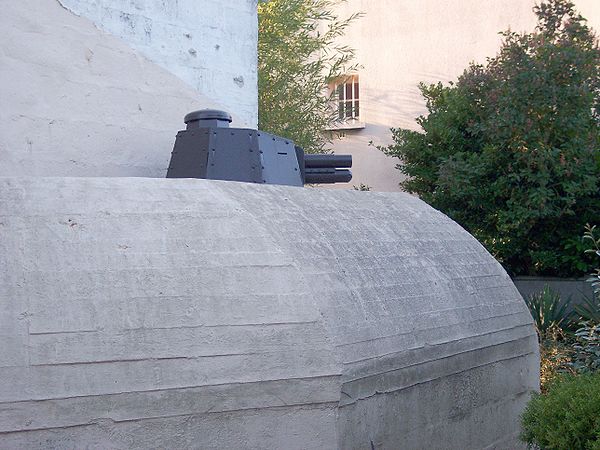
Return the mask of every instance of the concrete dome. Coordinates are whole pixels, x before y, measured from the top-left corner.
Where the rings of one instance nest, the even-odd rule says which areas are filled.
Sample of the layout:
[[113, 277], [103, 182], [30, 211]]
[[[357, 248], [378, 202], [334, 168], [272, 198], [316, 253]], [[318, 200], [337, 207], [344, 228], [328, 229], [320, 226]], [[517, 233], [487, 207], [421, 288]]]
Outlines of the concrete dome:
[[530, 315], [507, 274], [473, 237], [445, 216], [410, 195], [309, 189], [198, 180], [75, 178], [0, 178], [0, 379], [0, 440], [3, 448], [241, 448], [272, 449], [517, 448], [518, 416], [532, 391], [538, 388], [538, 348]]

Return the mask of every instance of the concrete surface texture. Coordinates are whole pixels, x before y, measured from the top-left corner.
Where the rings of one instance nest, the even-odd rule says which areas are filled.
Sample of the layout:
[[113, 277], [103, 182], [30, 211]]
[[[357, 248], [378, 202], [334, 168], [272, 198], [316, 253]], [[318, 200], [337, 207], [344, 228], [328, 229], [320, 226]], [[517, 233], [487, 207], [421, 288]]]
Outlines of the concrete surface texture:
[[[345, 137], [335, 142], [333, 148], [338, 153], [350, 153], [354, 156], [353, 185], [364, 183], [379, 191], [397, 191], [403, 174], [393, 167], [400, 161], [385, 156], [368, 142], [383, 146], [391, 143], [391, 127], [419, 130], [415, 118], [426, 112], [425, 103], [418, 89], [418, 83], [448, 82], [455, 80], [471, 62], [485, 63], [487, 57], [494, 57], [500, 49], [502, 37], [497, 33], [509, 29], [520, 32], [532, 32], [537, 21], [532, 9], [538, 0], [349, 0], [340, 4], [339, 11], [343, 18], [360, 11], [366, 14], [348, 28], [344, 42], [356, 49], [356, 60], [362, 66], [358, 72], [360, 83], [360, 121], [365, 123], [365, 129], [345, 130]], [[573, 0], [577, 8], [595, 30], [600, 32], [600, 0]]]
[[322, 190], [211, 181], [134, 178], [0, 178], [0, 396], [0, 448], [64, 448], [427, 449], [517, 448], [518, 416], [538, 382], [538, 347], [531, 317], [509, 277], [479, 243], [455, 223], [417, 199], [405, 194]]
[[226, 110], [237, 114], [243, 127], [256, 128], [258, 122], [257, 99], [257, 23], [256, 0], [188, 0], [166, 1], [132, 0], [57, 0], [76, 14], [89, 18], [96, 26], [118, 37], [155, 63], [169, 71], [214, 102], [221, 103]]
[[[210, 107], [224, 109], [233, 96], [210, 83], [220, 78], [219, 70], [230, 70], [216, 57], [213, 63], [214, 79], [206, 78], [206, 86], [213, 86], [216, 92], [198, 92], [171, 73], [151, 62], [120, 39], [98, 29], [90, 20], [75, 15], [61, 6], [56, 0], [23, 0], [18, 2], [2, 1], [0, 54], [0, 176], [130, 176], [163, 177], [166, 173], [176, 132], [184, 127], [183, 116], [190, 111]], [[241, 27], [223, 33], [223, 49], [229, 53], [239, 50], [240, 56], [234, 62], [248, 57], [246, 70], [257, 67], [242, 44], [231, 50], [230, 43], [247, 36], [248, 30]], [[254, 125], [255, 111], [251, 115], [241, 107], [242, 116], [231, 110], [235, 126]], [[190, 40], [182, 34], [185, 27], [177, 22], [171, 31], [181, 33], [180, 40]], [[194, 28], [194, 39], [209, 38]], [[207, 1], [197, 1], [198, 5], [215, 3]], [[212, 33], [212, 28], [205, 26], [206, 33]], [[182, 1], [173, 3], [184, 7]], [[257, 100], [254, 95], [253, 100], [256, 109]], [[134, 2], [123, 2], [134, 6]]]

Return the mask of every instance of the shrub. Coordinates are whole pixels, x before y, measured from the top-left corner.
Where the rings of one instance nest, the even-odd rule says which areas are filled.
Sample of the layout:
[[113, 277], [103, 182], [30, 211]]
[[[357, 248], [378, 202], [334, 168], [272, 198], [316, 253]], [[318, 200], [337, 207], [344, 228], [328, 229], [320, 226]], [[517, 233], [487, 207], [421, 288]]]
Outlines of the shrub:
[[559, 295], [546, 285], [541, 292], [531, 295], [525, 300], [534, 321], [540, 344], [540, 355], [541, 359], [540, 374], [540, 380], [542, 392], [546, 391], [546, 386], [559, 375], [567, 373], [575, 373], [572, 363], [572, 356], [574, 352], [571, 340], [567, 332], [571, 324], [570, 315], [567, 310], [570, 303], [570, 299], [563, 303]]
[[565, 376], [551, 383], [546, 395], [535, 394], [524, 411], [521, 422], [522, 426], [521, 438], [530, 448], [534, 446], [543, 449], [585, 450], [596, 449], [600, 450], [600, 373], [573, 376]]
[[551, 328], [557, 327], [566, 330], [571, 326], [571, 315], [568, 311], [571, 301], [570, 297], [563, 302], [558, 294], [546, 285], [540, 293], [530, 295], [525, 301], [533, 318], [540, 337], [544, 337]]
[[575, 312], [580, 316], [583, 321], [587, 321], [591, 322], [595, 324], [600, 324], [600, 298], [595, 294], [594, 298], [590, 298], [586, 296], [583, 296], [581, 304], [574, 305]]
[[[579, 316], [579, 326], [574, 333], [570, 331], [576, 320], [571, 320], [566, 313], [568, 303], [561, 307], [560, 297], [554, 293], [546, 285], [543, 291], [536, 295], [530, 296], [526, 301], [535, 322], [540, 342], [540, 352], [541, 360], [540, 375], [541, 389], [542, 393], [546, 393], [548, 388], [557, 377], [566, 374], [573, 374], [600, 371], [600, 269], [597, 269], [590, 280], [593, 284], [594, 292], [594, 298], [585, 298], [584, 304], [574, 306], [576, 313], [575, 317]], [[595, 236], [595, 227], [587, 225], [584, 238], [592, 241], [593, 247], [587, 252], [593, 252], [600, 256], [600, 238]]]
[[578, 237], [585, 224], [600, 218], [600, 66], [600, 52], [596, 38], [569, 0], [545, 0], [535, 7], [538, 23], [536, 30], [528, 34], [506, 33], [499, 54], [484, 65], [471, 65], [454, 85], [420, 85], [429, 114], [416, 119], [423, 132], [400, 129], [393, 129], [393, 144], [381, 150], [400, 159], [399, 169], [409, 177], [401, 185], [454, 219], [480, 240], [512, 275], [581, 276], [590, 270], [590, 255], [583, 255], [584, 242]]
[[[586, 253], [591, 253], [596, 255], [600, 257], [600, 236], [596, 236], [596, 225], [592, 226], [586, 223], [586, 230], [582, 239], [591, 241], [592, 248], [586, 249]], [[591, 282], [594, 293], [596, 300], [600, 302], [600, 267], [596, 267], [595, 271], [587, 281]]]
[[574, 351], [572, 365], [575, 370], [579, 372], [600, 371], [600, 324], [594, 324], [591, 322], [582, 322], [580, 327], [575, 333], [575, 341], [572, 347]]
[[[582, 304], [574, 306], [575, 311], [588, 326], [596, 325], [600, 325], [600, 267], [596, 267], [594, 271], [590, 276], [587, 281], [591, 283], [593, 291], [592, 299], [584, 295]], [[585, 250], [586, 253], [594, 254], [600, 257], [600, 236], [596, 236], [596, 225], [593, 226], [586, 224], [583, 240], [589, 242], [592, 247]]]

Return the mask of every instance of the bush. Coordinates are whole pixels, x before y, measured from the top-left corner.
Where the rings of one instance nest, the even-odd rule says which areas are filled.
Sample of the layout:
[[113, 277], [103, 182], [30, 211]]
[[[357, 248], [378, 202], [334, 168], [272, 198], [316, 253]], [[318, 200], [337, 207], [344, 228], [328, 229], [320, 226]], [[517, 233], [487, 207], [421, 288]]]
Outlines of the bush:
[[547, 392], [548, 388], [555, 379], [561, 375], [596, 372], [600, 371], [600, 325], [596, 325], [590, 322], [582, 322], [574, 333], [567, 333], [557, 327], [551, 327], [540, 339], [540, 355], [541, 359], [540, 372], [541, 393]]
[[[595, 323], [600, 325], [600, 267], [596, 266], [595, 270], [587, 281], [591, 283], [594, 293], [593, 300], [586, 299], [587, 304], [583, 311], [582, 317]], [[586, 252], [600, 257], [600, 236], [597, 235], [596, 225], [592, 226], [586, 223], [586, 229], [583, 238], [591, 243], [591, 248], [585, 250]]]
[[568, 311], [571, 301], [569, 297], [565, 302], [561, 301], [560, 295], [552, 290], [547, 284], [541, 292], [531, 295], [525, 300], [536, 326], [539, 335], [542, 337], [552, 328], [557, 327], [567, 331], [571, 325], [571, 315]]
[[[526, 301], [536, 324], [540, 346], [541, 365], [540, 372], [541, 391], [545, 394], [552, 382], [561, 375], [593, 372], [600, 370], [600, 268], [596, 270], [591, 280], [594, 288], [594, 298], [585, 298], [585, 303], [581, 305], [575, 305], [575, 314], [567, 314], [568, 302], [561, 306], [561, 298], [547, 286], [539, 294], [530, 296]], [[595, 227], [587, 225], [585, 239], [591, 240], [594, 247], [590, 251], [600, 255], [600, 238], [595, 236]], [[578, 322], [578, 328], [573, 332], [576, 322]]]
[[[600, 258], [600, 236], [596, 236], [596, 225], [592, 226], [586, 223], [586, 231], [582, 239], [591, 241], [592, 248], [587, 249], [585, 253], [590, 253], [594, 254]], [[600, 302], [600, 267], [596, 267], [593, 273], [587, 281], [591, 283], [594, 291], [595, 298]]]
[[572, 324], [571, 315], [568, 311], [570, 299], [563, 303], [559, 295], [546, 285], [541, 292], [531, 295], [525, 300], [534, 321], [540, 345], [540, 383], [542, 392], [546, 392], [547, 387], [556, 377], [566, 374], [573, 374], [577, 372], [573, 366], [573, 356], [575, 352], [572, 346], [573, 340], [569, 333]]
[[423, 132], [393, 129], [393, 145], [381, 149], [400, 160], [399, 169], [409, 177], [401, 185], [454, 219], [480, 240], [512, 275], [581, 276], [590, 270], [591, 255], [582, 255], [586, 244], [579, 236], [585, 224], [600, 218], [600, 61], [600, 50], [595, 36], [569, 0], [546, 0], [534, 9], [539, 21], [535, 32], [528, 34], [506, 33], [499, 54], [484, 65], [471, 65], [454, 85], [420, 85], [429, 114], [416, 120]]
[[[548, 385], [560, 375], [582, 373], [600, 370], [600, 326], [598, 322], [569, 312], [570, 298], [563, 302], [558, 294], [546, 285], [542, 291], [527, 298], [526, 303], [534, 320], [540, 344], [541, 365], [540, 370], [540, 379], [542, 392], [546, 392]], [[583, 309], [587, 314], [596, 317], [600, 313], [595, 305], [589, 304], [589, 309]]]
[[600, 297], [596, 294], [591, 298], [584, 296], [582, 298], [582, 303], [573, 306], [576, 313], [580, 316], [583, 321], [588, 321], [596, 324], [600, 324]]
[[587, 450], [600, 450], [600, 373], [575, 376], [565, 376], [551, 384], [546, 395], [535, 394], [522, 415], [522, 428], [521, 439], [531, 447], [536, 446], [542, 449]]
[[572, 365], [575, 370], [579, 372], [600, 371], [600, 324], [594, 324], [591, 322], [582, 322], [580, 327], [575, 333], [575, 341], [572, 347], [574, 351]]

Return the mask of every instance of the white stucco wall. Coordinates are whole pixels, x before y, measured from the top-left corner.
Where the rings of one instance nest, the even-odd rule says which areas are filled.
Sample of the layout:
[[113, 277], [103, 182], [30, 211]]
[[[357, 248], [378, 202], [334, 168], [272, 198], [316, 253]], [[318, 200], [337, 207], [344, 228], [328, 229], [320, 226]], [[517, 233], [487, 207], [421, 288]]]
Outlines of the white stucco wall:
[[98, 27], [118, 37], [152, 61], [169, 71], [208, 98], [223, 105], [231, 113], [236, 113], [243, 127], [257, 128], [257, 29], [256, 0], [177, 0], [163, 1], [141, 0], [59, 0], [61, 4], [77, 14], [89, 18]]
[[[399, 161], [388, 157], [369, 145], [370, 140], [377, 144], [388, 144], [391, 139], [390, 127], [418, 129], [415, 118], [426, 111], [424, 102], [418, 89], [418, 83], [448, 82], [457, 78], [471, 61], [484, 62], [487, 57], [493, 57], [500, 48], [501, 38], [497, 33], [509, 28], [521, 32], [534, 30], [536, 20], [532, 10], [535, 0], [349, 0], [339, 6], [342, 17], [361, 10], [366, 14], [347, 30], [346, 41], [356, 49], [357, 62], [364, 66], [359, 70], [361, 86], [361, 120], [366, 122], [366, 129], [346, 132], [346, 137], [334, 144], [335, 151], [339, 153], [351, 152], [354, 156], [353, 179], [352, 184], [366, 183], [376, 190], [387, 191], [399, 190], [400, 172], [393, 168]], [[576, 6], [592, 27], [600, 31], [600, 0], [575, 0]]]
[[[229, 70], [231, 77], [256, 69], [255, 50], [251, 51], [236, 42], [255, 32], [257, 26], [250, 20], [241, 24], [234, 17], [235, 8], [240, 7], [242, 17], [250, 8], [246, 2], [231, 2], [227, 16], [218, 16], [224, 25], [213, 29], [206, 22], [191, 31], [192, 38], [183, 37], [183, 25], [175, 26], [170, 31], [200, 50], [199, 41], [219, 36], [229, 44], [217, 51], [212, 44], [207, 46], [217, 53], [222, 50], [234, 56], [206, 61], [204, 83], [206, 94], [190, 86], [172, 73], [151, 62], [148, 58], [121, 39], [99, 29], [87, 18], [78, 16], [63, 7], [55, 0], [22, 0], [15, 2], [2, 0], [0, 51], [0, 176], [130, 176], [163, 177], [166, 173], [176, 132], [184, 127], [183, 116], [190, 111], [202, 108], [234, 109], [232, 101], [254, 105], [233, 110], [234, 126], [254, 126], [257, 100], [251, 79], [241, 87], [234, 85], [230, 93], [217, 87]], [[171, 49], [164, 28], [161, 35], [155, 34], [150, 44], [161, 47], [161, 39], [165, 39], [165, 53]], [[179, 6], [179, 13], [184, 14], [186, 2], [161, 2]], [[195, 12], [202, 5], [215, 6], [210, 0], [198, 0]], [[226, 20], [231, 20], [239, 28], [229, 28]], [[134, 7], [136, 2], [121, 2]], [[161, 28], [153, 22], [154, 31]], [[234, 41], [238, 50], [231, 48]]]

